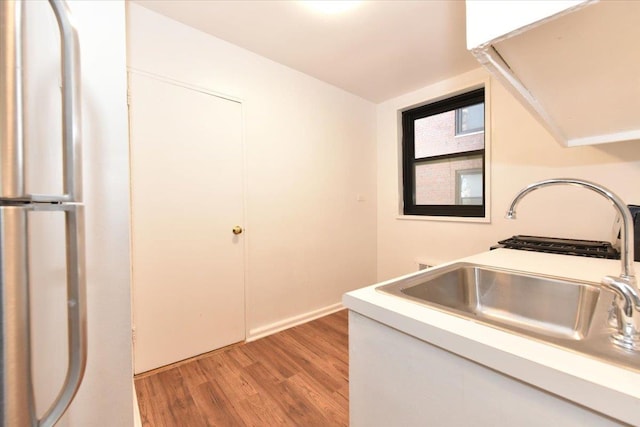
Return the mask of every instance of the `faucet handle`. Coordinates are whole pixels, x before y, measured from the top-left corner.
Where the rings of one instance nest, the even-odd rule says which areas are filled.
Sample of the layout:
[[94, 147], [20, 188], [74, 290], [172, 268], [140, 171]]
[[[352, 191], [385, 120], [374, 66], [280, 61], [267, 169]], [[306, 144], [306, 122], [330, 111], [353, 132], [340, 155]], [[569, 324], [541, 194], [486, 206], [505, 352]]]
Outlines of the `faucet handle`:
[[611, 336], [612, 342], [618, 346], [630, 350], [640, 350], [640, 299], [635, 282], [635, 277], [625, 277], [605, 276], [601, 282], [604, 287], [612, 291], [615, 295], [612, 306], [609, 311], [609, 324], [617, 329]]

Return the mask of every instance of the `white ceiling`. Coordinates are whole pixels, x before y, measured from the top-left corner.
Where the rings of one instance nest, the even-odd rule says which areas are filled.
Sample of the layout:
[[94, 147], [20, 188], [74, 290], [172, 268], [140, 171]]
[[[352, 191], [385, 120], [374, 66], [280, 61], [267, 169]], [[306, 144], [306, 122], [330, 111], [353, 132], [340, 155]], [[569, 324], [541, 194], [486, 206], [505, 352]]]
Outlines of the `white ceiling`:
[[319, 13], [300, 0], [265, 1], [260, 0], [136, 0], [138, 4], [176, 20], [336, 86], [374, 102], [380, 102], [474, 68], [479, 65], [466, 49], [465, 38], [465, 5], [463, 0], [436, 1], [368, 0], [360, 2], [355, 8], [340, 14]]

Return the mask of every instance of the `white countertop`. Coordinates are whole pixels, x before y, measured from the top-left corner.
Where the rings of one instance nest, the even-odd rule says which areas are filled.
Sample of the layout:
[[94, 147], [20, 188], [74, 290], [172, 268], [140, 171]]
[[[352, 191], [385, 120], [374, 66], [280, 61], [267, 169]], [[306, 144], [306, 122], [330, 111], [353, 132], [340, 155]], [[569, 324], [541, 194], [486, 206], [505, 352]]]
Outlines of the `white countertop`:
[[[384, 282], [347, 293], [343, 298], [343, 304], [349, 309], [422, 340], [570, 400], [633, 425], [640, 425], [640, 372], [630, 370], [616, 366], [567, 350], [477, 323], [473, 321], [432, 309], [420, 304], [382, 293], [375, 290], [378, 286], [396, 281], [396, 279]], [[503, 249], [498, 249], [455, 261], [465, 262], [588, 281], [598, 283], [604, 275], [620, 275], [621, 261]], [[640, 263], [635, 262], [636, 271], [640, 271]], [[408, 277], [422, 273], [417, 272], [403, 277]]]

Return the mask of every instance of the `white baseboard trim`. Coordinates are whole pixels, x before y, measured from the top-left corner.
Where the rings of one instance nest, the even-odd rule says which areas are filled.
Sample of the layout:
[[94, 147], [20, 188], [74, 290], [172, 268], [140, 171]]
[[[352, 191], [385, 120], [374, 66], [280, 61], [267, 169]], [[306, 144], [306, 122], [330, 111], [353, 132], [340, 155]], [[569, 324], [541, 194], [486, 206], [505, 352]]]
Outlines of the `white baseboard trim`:
[[135, 389], [135, 384], [133, 384], [133, 396], [134, 418], [134, 427], [142, 427], [141, 415], [137, 398], [137, 395]]
[[250, 331], [246, 339], [246, 342], [250, 342], [284, 330], [319, 318], [339, 311], [345, 308], [340, 302], [332, 305], [316, 310], [292, 317], [260, 327], [248, 330]]

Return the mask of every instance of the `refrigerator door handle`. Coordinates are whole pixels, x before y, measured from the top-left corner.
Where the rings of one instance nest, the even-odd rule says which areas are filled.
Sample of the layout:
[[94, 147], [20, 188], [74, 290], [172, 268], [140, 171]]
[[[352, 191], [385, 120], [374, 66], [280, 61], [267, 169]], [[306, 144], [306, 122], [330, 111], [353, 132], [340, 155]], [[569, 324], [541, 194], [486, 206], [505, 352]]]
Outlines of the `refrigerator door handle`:
[[[80, 87], [79, 43], [76, 29], [71, 21], [71, 14], [65, 0], [49, 0], [59, 25], [61, 41], [62, 84], [63, 148], [63, 167], [64, 191], [70, 202], [68, 205], [58, 205], [57, 209], [65, 209], [66, 236], [67, 278], [68, 364], [64, 384], [51, 406], [37, 422], [37, 426], [48, 427], [53, 426], [65, 412], [79, 389], [85, 370], [87, 357], [86, 306], [86, 291], [84, 249], [84, 218], [82, 202], [82, 189]], [[55, 210], [57, 205], [49, 205]]]
[[62, 106], [63, 158], [63, 187], [65, 195], [72, 202], [82, 202], [82, 176], [81, 127], [82, 123], [81, 110], [81, 86], [79, 40], [67, 3], [63, 0], [49, 0], [57, 20], [60, 31], [61, 45]]
[[58, 395], [50, 407], [36, 424], [40, 427], [53, 427], [67, 409], [78, 390], [84, 374], [87, 358], [86, 302], [86, 287], [84, 249], [84, 206], [77, 204], [69, 204], [65, 205], [32, 205], [37, 210], [65, 210], [67, 274], [67, 321], [68, 343], [68, 364], [64, 383]]

